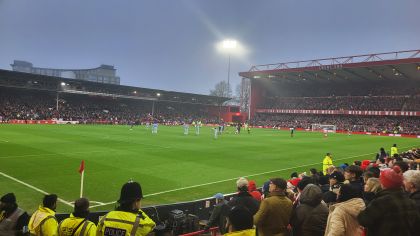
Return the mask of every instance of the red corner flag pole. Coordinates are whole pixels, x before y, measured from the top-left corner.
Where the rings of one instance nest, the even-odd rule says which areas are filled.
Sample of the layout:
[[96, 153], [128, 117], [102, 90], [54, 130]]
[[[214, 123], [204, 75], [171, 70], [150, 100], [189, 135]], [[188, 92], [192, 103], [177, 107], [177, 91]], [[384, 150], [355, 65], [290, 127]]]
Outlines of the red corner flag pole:
[[84, 197], [83, 196], [83, 189], [84, 179], [84, 175], [85, 163], [83, 159], [82, 161], [79, 168], [79, 172], [81, 175], [81, 181], [80, 194], [80, 198]]

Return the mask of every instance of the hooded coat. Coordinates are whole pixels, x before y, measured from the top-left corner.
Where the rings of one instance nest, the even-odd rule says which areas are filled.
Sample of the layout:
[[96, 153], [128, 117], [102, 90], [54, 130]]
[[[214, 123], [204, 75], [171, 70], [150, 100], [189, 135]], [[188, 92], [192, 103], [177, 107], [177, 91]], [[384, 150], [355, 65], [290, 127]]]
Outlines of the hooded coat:
[[261, 198], [262, 194], [257, 190], [255, 181], [251, 180], [250, 180], [248, 184], [248, 189], [249, 193], [253, 196], [252, 197], [258, 201], [261, 201]]
[[357, 217], [360, 212], [365, 208], [365, 204], [362, 198], [353, 198], [352, 199], [330, 206], [330, 215], [329, 213], [326, 229], [325, 236], [354, 236], [362, 234], [362, 229], [358, 222]]
[[416, 207], [415, 203], [406, 196], [401, 189], [386, 189], [378, 192], [376, 196], [362, 212], [358, 216], [359, 223], [366, 228], [368, 236], [385, 236], [389, 235], [398, 236], [403, 236], [417, 235], [420, 230], [420, 215]]
[[328, 216], [329, 212], [328, 208], [325, 204], [321, 202], [323, 195], [321, 189], [317, 186], [313, 184], [308, 184], [304, 189], [301, 194], [300, 203], [292, 213], [291, 224], [293, 228], [293, 236], [323, 236], [325, 231]]

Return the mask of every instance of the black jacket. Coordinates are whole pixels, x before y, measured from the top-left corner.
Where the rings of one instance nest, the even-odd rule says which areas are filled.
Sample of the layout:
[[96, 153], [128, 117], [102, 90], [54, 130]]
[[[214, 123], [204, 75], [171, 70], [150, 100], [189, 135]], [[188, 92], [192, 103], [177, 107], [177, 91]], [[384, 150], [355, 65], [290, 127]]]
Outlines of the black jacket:
[[416, 192], [410, 194], [409, 197], [411, 200], [415, 201], [415, 203], [420, 214], [420, 191], [416, 191]]
[[395, 190], [386, 189], [378, 192], [375, 198], [368, 205], [365, 210], [361, 211], [357, 218], [358, 218], [359, 223], [367, 229], [367, 236], [385, 236], [389, 235], [396, 236], [412, 236], [417, 235], [420, 231], [420, 215], [413, 200], [409, 199], [403, 192], [401, 189], [393, 189]]
[[237, 206], [242, 206], [248, 209], [254, 216], [257, 211], [258, 211], [259, 207], [259, 202], [254, 198], [246, 191], [241, 191], [227, 203], [230, 208]]

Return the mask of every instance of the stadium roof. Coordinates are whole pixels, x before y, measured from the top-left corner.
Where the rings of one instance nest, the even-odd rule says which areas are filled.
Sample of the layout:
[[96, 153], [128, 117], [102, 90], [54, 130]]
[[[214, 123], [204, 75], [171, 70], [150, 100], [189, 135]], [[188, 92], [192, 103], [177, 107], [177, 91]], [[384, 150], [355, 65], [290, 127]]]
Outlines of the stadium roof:
[[112, 97], [146, 100], [156, 100], [173, 102], [210, 105], [219, 105], [231, 98], [220, 97], [205, 95], [162, 90], [121, 85], [107, 84], [93, 82], [81, 80], [34, 74], [12, 71], [0, 69], [0, 87], [10, 87], [30, 89], [54, 91], [56, 92], [78, 94], [85, 94]]
[[252, 66], [249, 71], [238, 73], [242, 77], [252, 79], [269, 79], [282, 81], [309, 82], [348, 81], [362, 81], [393, 80], [397, 79], [420, 80], [420, 50], [411, 50], [409, 51], [403, 51], [342, 57], [321, 59], [298, 61], [282, 63], [261, 65]]

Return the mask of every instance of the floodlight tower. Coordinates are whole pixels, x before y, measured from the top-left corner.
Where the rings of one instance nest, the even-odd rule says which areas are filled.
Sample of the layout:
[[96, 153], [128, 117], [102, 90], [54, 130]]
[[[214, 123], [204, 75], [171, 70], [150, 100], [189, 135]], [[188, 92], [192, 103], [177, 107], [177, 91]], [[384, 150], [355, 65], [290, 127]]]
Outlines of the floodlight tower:
[[228, 88], [227, 95], [230, 96], [229, 92], [230, 84], [230, 71], [231, 57], [231, 53], [237, 48], [237, 44], [238, 44], [236, 40], [231, 39], [227, 39], [222, 42], [223, 49], [228, 55], [228, 73], [227, 80]]
[[152, 102], [152, 115], [151, 113], [152, 117], [154, 117], [155, 109], [155, 100], [157, 102], [159, 99], [161, 95], [161, 93], [156, 93], [156, 100], [155, 98]]

